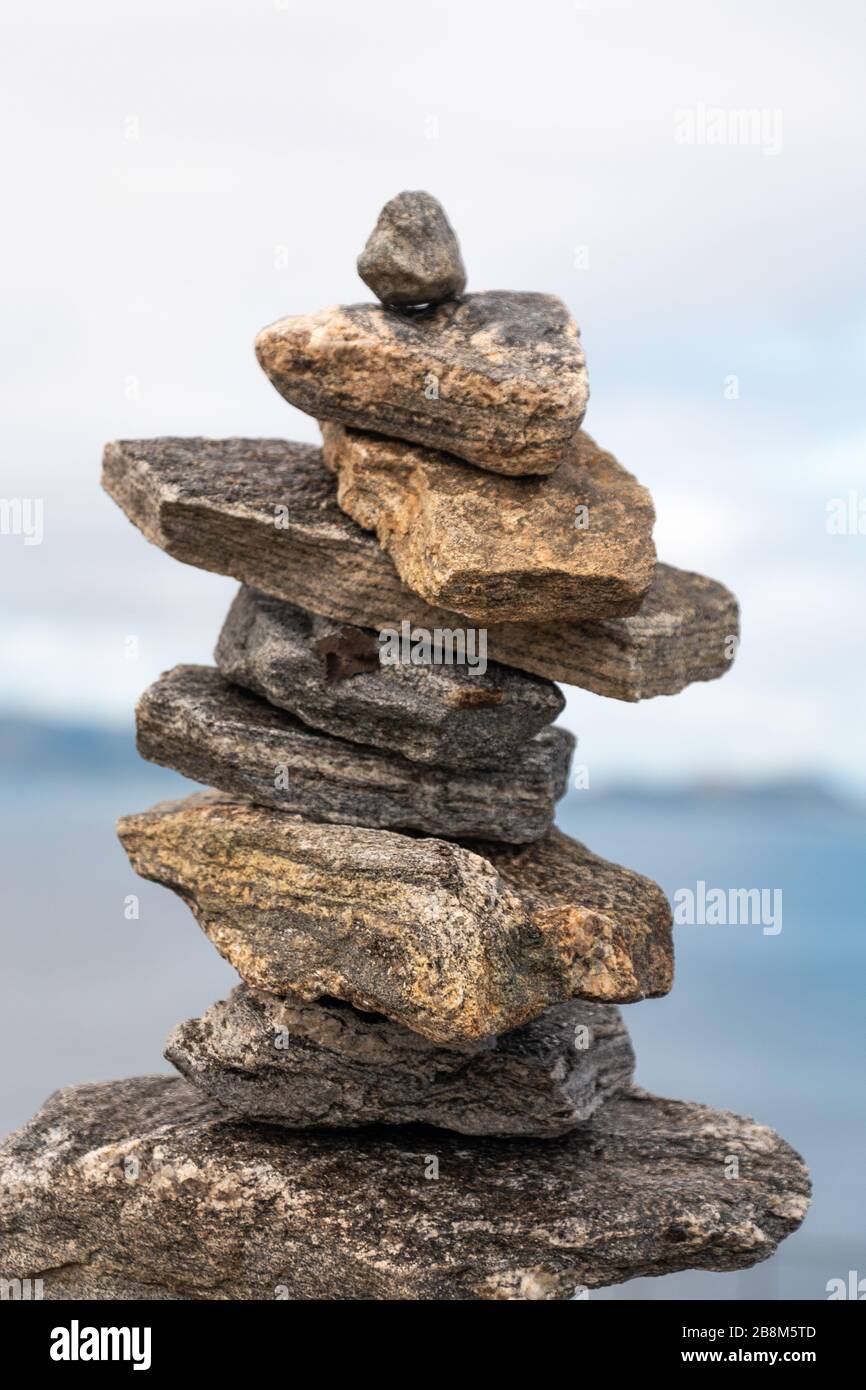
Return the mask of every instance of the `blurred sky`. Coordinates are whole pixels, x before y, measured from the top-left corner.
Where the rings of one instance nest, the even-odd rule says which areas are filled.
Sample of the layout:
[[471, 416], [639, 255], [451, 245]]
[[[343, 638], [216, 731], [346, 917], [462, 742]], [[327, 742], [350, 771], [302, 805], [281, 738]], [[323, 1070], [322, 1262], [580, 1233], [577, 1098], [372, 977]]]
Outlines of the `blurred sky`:
[[[235, 584], [179, 565], [146, 544], [97, 486], [104, 440], [170, 433], [318, 438], [315, 423], [281, 401], [257, 367], [251, 347], [256, 330], [281, 315], [369, 297], [353, 266], [382, 202], [404, 187], [426, 187], [442, 199], [462, 241], [471, 287], [551, 290], [567, 300], [583, 330], [593, 392], [586, 426], [654, 491], [659, 555], [726, 581], [742, 599], [745, 638], [735, 669], [720, 682], [636, 707], [570, 691], [568, 716], [596, 787], [619, 778], [816, 774], [866, 788], [866, 755], [860, 736], [866, 536], [827, 534], [827, 501], [865, 488], [862, 383], [866, 344], [863, 262], [866, 10], [857, 0], [613, 3], [597, 0], [330, 3], [326, 0], [78, 0], [75, 5], [6, 2], [0, 77], [2, 161], [2, 496], [44, 498], [44, 543], [1, 535], [0, 712], [128, 725], [135, 697], [159, 671], [180, 661], [207, 661]], [[774, 140], [724, 145], [677, 142], [682, 114], [714, 108], [763, 110]], [[139, 639], [138, 660], [126, 657], [128, 636]]]

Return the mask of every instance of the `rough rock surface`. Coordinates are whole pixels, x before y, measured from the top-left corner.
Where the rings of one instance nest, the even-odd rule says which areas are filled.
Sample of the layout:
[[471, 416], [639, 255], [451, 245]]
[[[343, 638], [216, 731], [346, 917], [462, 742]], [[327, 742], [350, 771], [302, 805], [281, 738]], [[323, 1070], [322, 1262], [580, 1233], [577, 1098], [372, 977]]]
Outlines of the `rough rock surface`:
[[240, 986], [200, 1017], [181, 1024], [169, 1036], [165, 1055], [185, 1077], [242, 1117], [294, 1127], [354, 1127], [372, 1124], [428, 1124], [466, 1134], [544, 1136], [563, 1134], [591, 1116], [599, 1106], [631, 1081], [635, 1057], [618, 1009], [574, 1000], [553, 1008], [534, 1021], [492, 1039], [459, 1048], [438, 1047], [382, 1016], [363, 1013], [338, 1000], [281, 999]]
[[634, 613], [639, 607], [654, 575], [655, 553], [652, 537], [654, 510], [649, 492], [581, 430], [554, 474], [539, 478], [509, 478], [490, 474], [432, 450], [329, 423], [322, 425], [324, 460], [338, 475], [338, 504], [363, 528], [374, 531], [405, 584], [431, 604], [465, 614], [479, 624], [536, 621], [551, 623]]
[[446, 1043], [495, 1035], [526, 1022], [571, 996], [618, 1004], [668, 992], [672, 982], [671, 912], [665, 896], [652, 881], [599, 858], [556, 830], [533, 850], [484, 844], [484, 856], [453, 842], [371, 829], [313, 823], [218, 793], [203, 793], [120, 819], [117, 830], [135, 871], [172, 889], [189, 905], [211, 942], [252, 988], [305, 998], [337, 997], [364, 1011], [381, 1013], [435, 1041]]
[[359, 276], [384, 304], [398, 306], [433, 304], [462, 293], [466, 283], [466, 274], [456, 236], [439, 201], [428, 193], [421, 191], [404, 191], [386, 203], [357, 263]]
[[339, 737], [396, 751], [414, 762], [460, 768], [504, 767], [531, 740], [560, 714], [566, 702], [555, 684], [493, 662], [482, 672], [458, 665], [383, 665], [379, 659], [378, 634], [371, 630], [346, 627], [251, 589], [241, 588], [232, 604], [216, 646], [215, 660], [230, 681], [252, 690], [311, 725]]
[[[0, 1147], [0, 1265], [6, 1278], [42, 1278], [47, 1299], [567, 1300], [575, 1291], [694, 1267], [721, 1271], [745, 1268], [766, 1258], [802, 1221], [809, 1202], [809, 1176], [799, 1156], [770, 1129], [732, 1113], [630, 1091], [606, 1104], [589, 1123], [558, 1139], [475, 1138], [414, 1129], [360, 1130], [347, 1144], [344, 1132], [299, 1132], [225, 1119], [227, 1113], [183, 1080], [152, 1076], [72, 1087], [56, 1092], [33, 1119]], [[726, 1178], [727, 1156], [739, 1158], [739, 1179]]]
[[577, 327], [562, 301], [551, 295], [497, 291], [466, 296], [427, 308], [401, 311], [378, 305], [335, 306], [313, 314], [284, 318], [262, 330], [256, 341], [257, 359], [275, 387], [289, 402], [310, 415], [441, 449], [491, 471], [515, 475], [551, 473], [559, 464], [583, 421], [589, 395], [585, 360]]
[[[402, 584], [393, 565], [374, 538], [345, 515], [336, 502], [336, 481], [316, 447], [277, 440], [220, 440], [165, 438], [108, 444], [105, 451], [102, 485], [150, 541], [181, 561], [233, 577], [274, 596], [337, 621], [371, 629], [399, 628], [403, 618], [428, 629], [460, 627], [460, 616], [431, 607]], [[659, 564], [645, 601], [635, 616], [576, 623], [500, 624], [488, 629], [488, 658], [504, 664], [626, 701], [674, 694], [692, 682], [715, 679], [730, 669], [738, 628], [738, 609], [733, 595], [720, 583]]]
[[234, 686], [213, 667], [179, 666], [164, 675], [141, 696], [136, 712], [138, 750], [143, 757], [198, 781], [311, 820], [377, 828], [404, 828], [447, 837], [482, 836], [517, 844], [544, 836], [552, 826], [555, 802], [565, 791], [574, 738], [565, 728], [544, 729], [498, 770], [426, 768], [423, 773], [403, 756], [335, 738], [310, 728], [291, 715]]

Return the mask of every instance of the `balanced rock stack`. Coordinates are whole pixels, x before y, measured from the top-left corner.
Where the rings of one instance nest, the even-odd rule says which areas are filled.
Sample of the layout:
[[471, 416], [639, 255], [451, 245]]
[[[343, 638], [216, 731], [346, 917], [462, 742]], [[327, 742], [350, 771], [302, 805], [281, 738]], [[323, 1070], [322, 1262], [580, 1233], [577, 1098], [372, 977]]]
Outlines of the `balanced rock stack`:
[[271, 439], [160, 439], [108, 445], [103, 484], [147, 538], [179, 559], [242, 581], [216, 646], [216, 667], [178, 666], [143, 694], [136, 713], [140, 753], [215, 789], [123, 819], [118, 832], [135, 871], [178, 892], [241, 981], [230, 997], [173, 1030], [165, 1053], [184, 1079], [153, 1076], [59, 1091], [1, 1153], [0, 1202], [4, 1272], [43, 1277], [47, 1295], [107, 1298], [570, 1298], [576, 1290], [691, 1267], [734, 1270], [766, 1257], [804, 1215], [809, 1184], [800, 1160], [774, 1133], [746, 1118], [650, 1096], [632, 1086], [633, 1050], [616, 1006], [667, 993], [673, 976], [670, 908], [656, 884], [597, 856], [552, 826], [555, 803], [565, 790], [574, 739], [554, 722], [565, 704], [555, 680], [628, 701], [669, 693], [727, 670], [737, 629], [736, 601], [719, 583], [656, 563], [650, 493], [582, 430], [589, 385], [578, 329], [562, 302], [545, 293], [467, 293], [461, 252], [441, 206], [426, 193], [402, 193], [385, 207], [358, 266], [379, 301], [283, 319], [258, 335], [258, 360], [283, 397], [322, 422], [323, 448]]

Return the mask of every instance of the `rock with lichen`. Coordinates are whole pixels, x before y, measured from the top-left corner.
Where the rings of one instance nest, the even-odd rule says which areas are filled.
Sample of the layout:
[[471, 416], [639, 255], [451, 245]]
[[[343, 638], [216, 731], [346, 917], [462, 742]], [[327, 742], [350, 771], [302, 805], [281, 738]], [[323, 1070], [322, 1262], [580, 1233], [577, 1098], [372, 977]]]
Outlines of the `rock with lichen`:
[[310, 999], [332, 996], [390, 1018], [438, 1043], [492, 1036], [534, 1018], [552, 1004], [577, 997], [611, 1004], [666, 994], [672, 983], [671, 911], [664, 893], [649, 879], [602, 859], [557, 830], [532, 845], [517, 847], [478, 842], [469, 847], [434, 837], [419, 838], [391, 831], [315, 823], [223, 794], [202, 793], [120, 819], [117, 832], [136, 872], [179, 892], [216, 948], [252, 988]]

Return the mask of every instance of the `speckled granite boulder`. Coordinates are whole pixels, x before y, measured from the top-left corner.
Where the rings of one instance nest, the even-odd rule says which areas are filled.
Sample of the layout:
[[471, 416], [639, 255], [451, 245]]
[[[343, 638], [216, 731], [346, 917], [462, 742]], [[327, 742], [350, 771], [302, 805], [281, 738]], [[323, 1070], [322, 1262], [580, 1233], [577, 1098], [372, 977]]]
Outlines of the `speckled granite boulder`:
[[[593, 1119], [565, 1137], [547, 1140], [475, 1138], [414, 1129], [358, 1130], [347, 1144], [345, 1132], [285, 1130], [226, 1119], [226, 1112], [183, 1080], [154, 1076], [66, 1088], [54, 1094], [32, 1120], [0, 1147], [0, 1265], [6, 1278], [42, 1278], [47, 1299], [374, 1300], [556, 1300], [586, 1288], [685, 1269], [737, 1270], [767, 1258], [800, 1223], [809, 1205], [809, 1179], [800, 1158], [770, 1129], [727, 1112], [632, 1092], [611, 1100]], [[737, 1181], [725, 1176], [730, 1154], [740, 1161]]]

